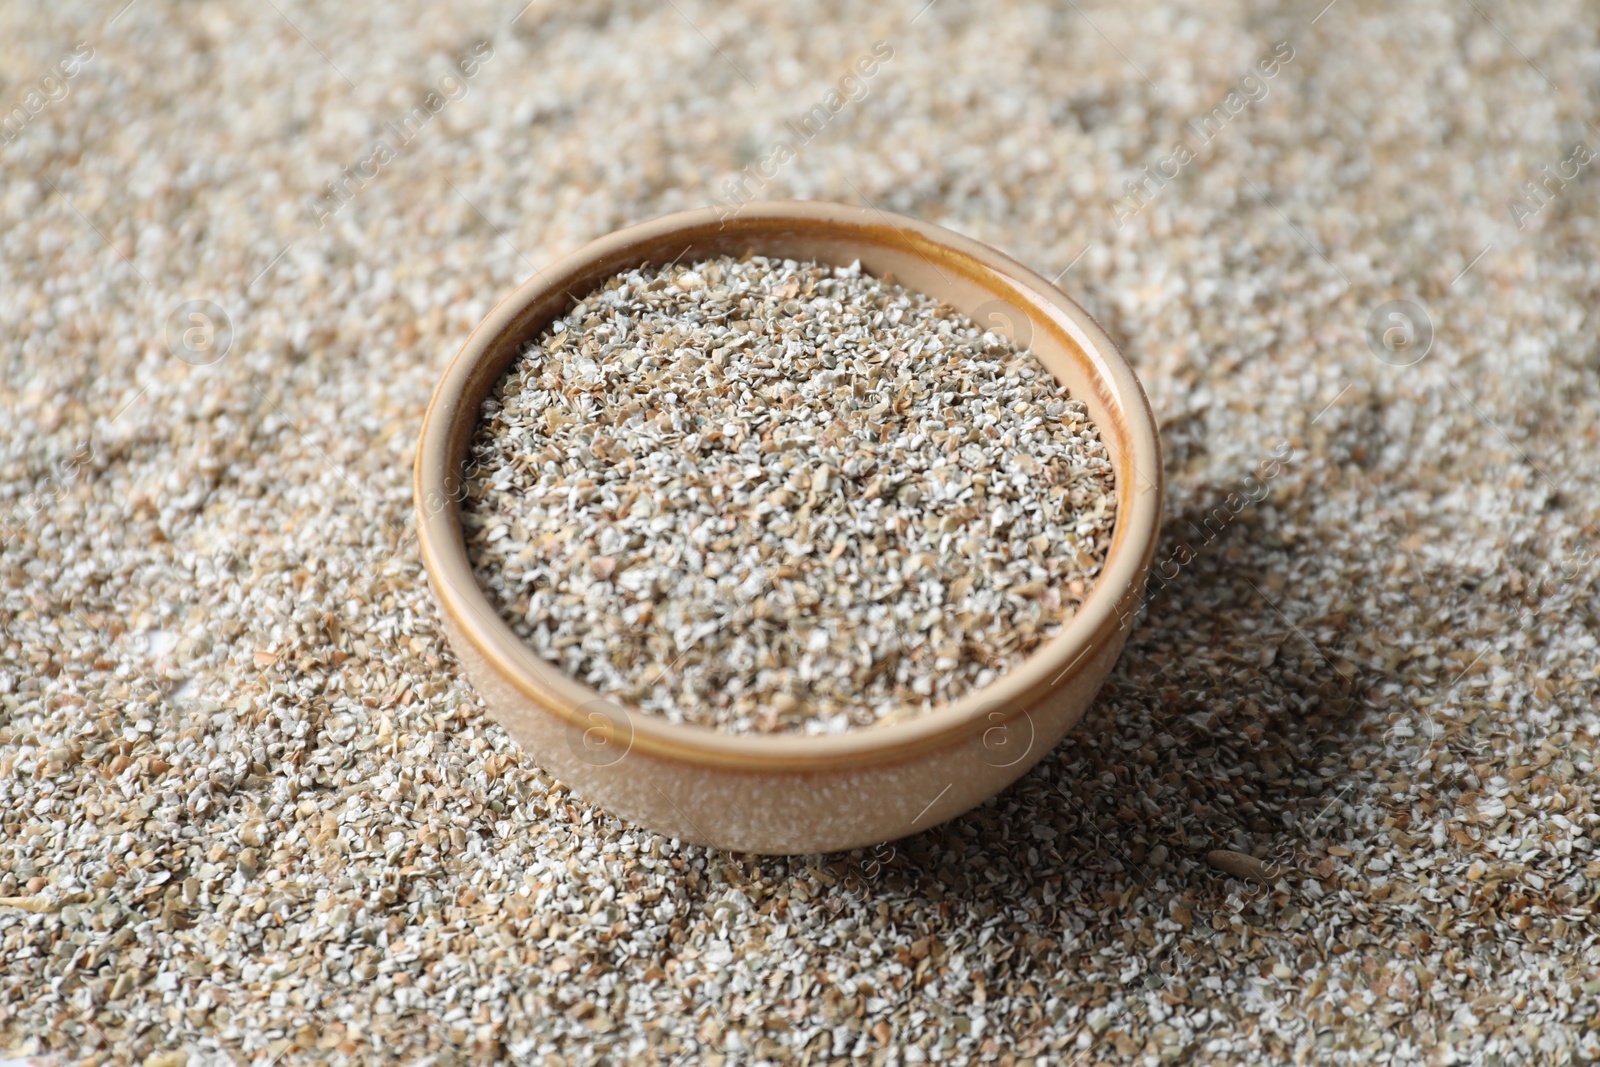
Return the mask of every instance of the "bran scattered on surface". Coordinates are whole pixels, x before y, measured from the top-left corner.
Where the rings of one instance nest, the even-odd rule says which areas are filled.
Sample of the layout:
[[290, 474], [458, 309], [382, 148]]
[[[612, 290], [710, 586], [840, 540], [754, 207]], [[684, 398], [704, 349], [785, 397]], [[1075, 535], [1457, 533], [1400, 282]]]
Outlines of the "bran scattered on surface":
[[[51, 1051], [56, 1063], [447, 1064], [902, 1064], [1539, 1065], [1600, 1058], [1600, 771], [1600, 374], [1595, 373], [1600, 178], [1587, 168], [1519, 229], [1506, 204], [1592, 136], [1600, 12], [1592, 3], [1108, 4], [534, 3], [319, 5], [185, 4], [60, 2], [0, 5], [6, 108], [88, 36], [95, 55], [0, 153], [0, 895], [0, 973], [0, 1049]], [[580, 244], [636, 220], [707, 203], [880, 38], [896, 49], [865, 98], [797, 152], [760, 193], [872, 204], [955, 227], [1052, 276], [1102, 322], [1136, 367], [1162, 425], [1167, 492], [1161, 576], [1110, 680], [1078, 729], [1005, 794], [956, 820], [862, 853], [754, 860], [681, 845], [596, 811], [521, 755], [458, 675], [411, 542], [411, 446], [441, 369], [497, 296]], [[303, 209], [481, 35], [496, 59], [323, 229]], [[1297, 58], [1135, 217], [1117, 226], [1117, 206], [1283, 37]], [[234, 317], [234, 351], [202, 368], [169, 355], [160, 328], [179, 300], [214, 299]], [[1433, 348], [1407, 368], [1375, 360], [1365, 331], [1374, 308], [1404, 297], [1428, 309]], [[1223, 848], [1260, 859], [1271, 885], [1229, 877], [1206, 859]], [[1286, 440], [1293, 448], [1259, 500], [1247, 481]]]

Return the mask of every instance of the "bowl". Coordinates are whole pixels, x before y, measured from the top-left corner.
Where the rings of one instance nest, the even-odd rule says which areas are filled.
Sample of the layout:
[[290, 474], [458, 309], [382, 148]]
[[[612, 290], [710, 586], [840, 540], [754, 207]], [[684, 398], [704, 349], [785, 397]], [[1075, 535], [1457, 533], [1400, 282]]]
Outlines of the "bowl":
[[[713, 208], [673, 214], [611, 233], [536, 273], [482, 320], [445, 370], [423, 421], [414, 469], [419, 548], [448, 639], [465, 673], [497, 719], [540, 766], [583, 796], [621, 817], [687, 842], [750, 853], [783, 854], [844, 850], [902, 837], [953, 818], [1000, 791], [1034, 765], [1078, 722], [1119, 655], [1139, 605], [1158, 536], [1162, 491], [1158, 432], [1147, 399], [1131, 368], [1093, 318], [1044, 278], [992, 248], [934, 225], [874, 210], [812, 201], [751, 202], [733, 213]], [[1114, 465], [1118, 511], [1108, 556], [1087, 598], [1061, 630], [991, 684], [948, 704], [894, 721], [825, 735], [734, 734], [641, 712], [596, 692], [541, 658], [512, 629], [473, 577], [459, 514], [465, 486], [464, 466], [485, 397], [533, 337], [606, 279], [636, 266], [748, 253], [842, 265], [859, 260], [864, 271], [936, 297], [1031, 351], [1090, 411]]]

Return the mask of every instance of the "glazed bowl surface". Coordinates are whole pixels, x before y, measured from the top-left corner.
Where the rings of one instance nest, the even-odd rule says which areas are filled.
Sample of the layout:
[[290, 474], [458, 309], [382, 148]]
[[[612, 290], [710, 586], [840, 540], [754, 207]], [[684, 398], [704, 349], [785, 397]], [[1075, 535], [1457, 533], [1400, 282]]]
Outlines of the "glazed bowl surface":
[[[968, 810], [1024, 774], [1077, 724], [1120, 653], [1141, 600], [1160, 525], [1161, 465], [1156, 422], [1133, 371], [1093, 318], [1044, 278], [988, 246], [928, 223], [869, 209], [811, 201], [751, 202], [735, 213], [707, 209], [670, 215], [611, 233], [535, 274], [482, 320], [447, 367], [424, 418], [414, 467], [419, 547], [450, 643], [466, 674], [497, 718], [538, 764], [582, 795], [629, 820], [692, 843], [755, 853], [808, 853], [847, 849], [913, 834]], [[863, 270], [933, 296], [1026, 348], [1087, 407], [1108, 449], [1116, 479], [1117, 517], [1107, 559], [1081, 607], [1062, 629], [997, 680], [953, 702], [891, 722], [823, 735], [729, 733], [645, 713], [596, 692], [544, 660], [514, 632], [473, 576], [460, 519], [465, 465], [484, 399], [535, 335], [616, 273], [640, 266], [747, 253], [843, 266], [859, 260]]]

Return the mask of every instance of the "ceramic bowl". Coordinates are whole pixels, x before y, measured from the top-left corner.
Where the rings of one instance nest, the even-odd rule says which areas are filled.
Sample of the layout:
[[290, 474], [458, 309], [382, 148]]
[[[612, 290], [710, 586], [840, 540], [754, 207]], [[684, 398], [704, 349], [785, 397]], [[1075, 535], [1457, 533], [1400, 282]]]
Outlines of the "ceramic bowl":
[[[1108, 337], [1087, 313], [1044, 278], [992, 248], [934, 225], [873, 210], [819, 202], [753, 202], [731, 215], [712, 208], [671, 215], [611, 233], [539, 272], [504, 300], [473, 332], [443, 374], [424, 420], [414, 468], [420, 550], [448, 637], [468, 678], [503, 725], [540, 766], [589, 799], [626, 819], [686, 841], [737, 851], [773, 854], [842, 850], [902, 837], [956, 816], [1006, 787], [1042, 758], [1077, 724], [1123, 647], [1156, 546], [1162, 493], [1158, 430], [1139, 381]], [[1064, 628], [995, 682], [952, 703], [898, 721], [827, 735], [730, 734], [645, 713], [601, 695], [542, 659], [514, 633], [474, 579], [459, 517], [464, 465], [484, 398], [532, 337], [607, 278], [636, 266], [748, 253], [843, 265], [859, 260], [864, 270], [933, 296], [1027, 347], [1090, 410], [1115, 466], [1118, 512], [1109, 555], [1085, 602]]]

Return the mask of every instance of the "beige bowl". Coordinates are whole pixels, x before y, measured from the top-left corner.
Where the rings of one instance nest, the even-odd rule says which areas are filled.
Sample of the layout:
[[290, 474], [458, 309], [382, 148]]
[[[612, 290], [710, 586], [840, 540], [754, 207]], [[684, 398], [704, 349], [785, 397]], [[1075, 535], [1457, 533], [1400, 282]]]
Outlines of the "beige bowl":
[[[512, 293], [476, 328], [444, 373], [423, 422], [415, 469], [420, 549], [452, 648], [496, 717], [544, 769], [616, 814], [682, 840], [739, 851], [775, 854], [842, 850], [904, 836], [954, 817], [1001, 790], [1035, 764], [1077, 723], [1124, 646], [1128, 622], [1137, 610], [1158, 534], [1162, 488], [1158, 434], [1147, 400], [1131, 369], [1092, 317], [1040, 276], [984, 244], [909, 218], [827, 202], [753, 202], [731, 218], [712, 208], [676, 214], [612, 233], [543, 270]], [[538, 656], [507, 624], [473, 577], [459, 519], [464, 467], [482, 401], [532, 337], [609, 277], [640, 265], [748, 253], [861, 267], [940, 299], [1031, 350], [1087, 406], [1108, 448], [1117, 480], [1118, 514], [1109, 556], [1088, 598], [1062, 631], [995, 682], [952, 703], [899, 721], [824, 736], [734, 735], [630, 709], [578, 682]]]

